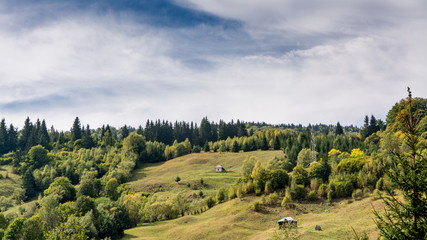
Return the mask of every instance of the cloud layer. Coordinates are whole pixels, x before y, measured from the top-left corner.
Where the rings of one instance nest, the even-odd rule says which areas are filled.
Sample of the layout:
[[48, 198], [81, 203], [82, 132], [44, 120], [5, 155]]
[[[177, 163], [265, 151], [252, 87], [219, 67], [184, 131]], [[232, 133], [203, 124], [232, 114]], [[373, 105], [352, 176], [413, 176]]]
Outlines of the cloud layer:
[[46, 0], [27, 9], [10, 1], [0, 4], [0, 93], [0, 116], [20, 127], [26, 117], [43, 118], [60, 129], [69, 129], [75, 116], [94, 127], [107, 123], [118, 127], [125, 124], [136, 126], [144, 123], [147, 118], [156, 119], [198, 121], [205, 115], [214, 120], [242, 119], [248, 121], [263, 121], [273, 123], [326, 123], [361, 124], [365, 114], [372, 114], [383, 119], [392, 105], [406, 95], [406, 86], [411, 86], [415, 96], [425, 97], [427, 93], [427, 69], [423, 66], [427, 59], [426, 37], [427, 15], [423, 10], [426, 4], [421, 1], [406, 3], [399, 1], [347, 1], [345, 5], [340, 1], [258, 1], [177, 0], [172, 3], [163, 1], [148, 12], [140, 6], [94, 5], [81, 7], [79, 0], [72, 4], [56, 4]]

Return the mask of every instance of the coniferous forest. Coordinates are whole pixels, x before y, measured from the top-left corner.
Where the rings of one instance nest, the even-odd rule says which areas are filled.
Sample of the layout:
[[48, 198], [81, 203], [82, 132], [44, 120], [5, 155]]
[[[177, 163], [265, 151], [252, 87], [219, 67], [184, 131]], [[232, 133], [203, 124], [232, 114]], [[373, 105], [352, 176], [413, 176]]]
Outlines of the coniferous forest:
[[[48, 119], [34, 120], [26, 118], [22, 129], [7, 124], [7, 119], [1, 119], [0, 128], [0, 239], [119, 239], [124, 235], [124, 230], [145, 223], [150, 223], [178, 218], [193, 213], [201, 214], [216, 205], [233, 199], [251, 195], [263, 198], [253, 203], [253, 211], [259, 211], [263, 204], [275, 204], [284, 209], [294, 208], [296, 204], [308, 202], [332, 204], [335, 199], [360, 199], [368, 193], [383, 199], [388, 210], [384, 213], [375, 212], [379, 233], [387, 239], [423, 239], [427, 237], [427, 149], [427, 99], [412, 97], [409, 91], [409, 96], [395, 104], [388, 112], [386, 119], [382, 120], [372, 116], [361, 116], [364, 120], [363, 126], [342, 126], [337, 118], [336, 125], [315, 124], [306, 126], [290, 124], [277, 125], [239, 120], [212, 122], [206, 116], [198, 123], [181, 121], [149, 120], [139, 126], [122, 126], [118, 128], [107, 125], [93, 127], [85, 124], [78, 117], [70, 120], [70, 131], [60, 131], [47, 124]], [[228, 152], [237, 154], [254, 151], [281, 151], [282, 155], [272, 158], [264, 165], [255, 157], [249, 157], [241, 162], [242, 168], [234, 182], [227, 186], [200, 193], [196, 196], [183, 193], [171, 194], [166, 201], [156, 195], [157, 190], [141, 192], [132, 188], [127, 182], [135, 179], [134, 170], [143, 168], [149, 164], [160, 164], [187, 155], [224, 153]], [[169, 178], [178, 184], [183, 179], [174, 175]], [[197, 186], [207, 186], [202, 177]]]

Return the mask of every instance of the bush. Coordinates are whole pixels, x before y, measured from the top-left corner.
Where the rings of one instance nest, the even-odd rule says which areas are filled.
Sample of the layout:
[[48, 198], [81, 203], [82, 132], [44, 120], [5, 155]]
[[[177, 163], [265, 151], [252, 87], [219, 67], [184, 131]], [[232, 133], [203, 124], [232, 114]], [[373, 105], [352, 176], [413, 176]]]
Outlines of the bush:
[[179, 183], [177, 182], [181, 181], [181, 179], [178, 175], [175, 179], [175, 182]]
[[384, 188], [384, 182], [383, 178], [381, 178], [377, 181], [376, 185], [376, 189], [381, 190], [385, 189]]
[[211, 196], [207, 198], [206, 203], [206, 204], [208, 208], [212, 208], [215, 204], [215, 201], [212, 196]]
[[335, 188], [334, 197], [338, 197], [336, 198], [343, 197], [349, 197], [352, 195], [353, 191], [353, 185], [351, 181], [347, 181], [343, 182], [342, 181], [338, 182], [335, 182]]
[[361, 189], [356, 189], [352, 194], [352, 198], [355, 200], [359, 200], [363, 198], [363, 193]]
[[292, 204], [292, 200], [289, 198], [291, 197], [285, 196], [282, 201], [281, 204], [281, 206], [288, 209], [291, 208]]
[[260, 212], [261, 207], [260, 203], [258, 201], [254, 201], [252, 205], [252, 208], [253, 210], [258, 212], [259, 210]]
[[291, 198], [294, 200], [304, 200], [306, 197], [306, 190], [303, 185], [296, 185], [290, 192]]
[[312, 190], [313, 191], [310, 191], [307, 197], [307, 200], [310, 201], [317, 201], [318, 199], [318, 193], [317, 195], [316, 191]]
[[218, 191], [216, 197], [216, 198], [217, 203], [220, 203], [224, 201], [226, 196], [225, 194], [225, 190], [222, 186]]
[[265, 189], [264, 190], [266, 194], [268, 193], [272, 193], [274, 190], [273, 185], [271, 181], [267, 181], [265, 185]]
[[318, 189], [318, 195], [323, 198], [326, 198], [327, 196], [327, 188], [328, 188], [326, 184], [321, 184]]
[[332, 200], [333, 196], [332, 198], [333, 194], [331, 191], [328, 191], [327, 197], [329, 205], [332, 205]]
[[381, 198], [381, 195], [379, 190], [377, 189], [376, 188], [373, 192], [373, 198], [376, 200]]
[[231, 186], [228, 190], [228, 199], [231, 200], [237, 197], [236, 194], [236, 189], [232, 187]]
[[274, 193], [269, 194], [268, 198], [267, 202], [268, 200], [268, 204], [273, 205], [274, 205], [278, 202], [279, 198], [279, 196], [276, 192], [272, 192]]
[[10, 199], [3, 196], [0, 196], [0, 211], [5, 211], [9, 208], [13, 206], [13, 201]]

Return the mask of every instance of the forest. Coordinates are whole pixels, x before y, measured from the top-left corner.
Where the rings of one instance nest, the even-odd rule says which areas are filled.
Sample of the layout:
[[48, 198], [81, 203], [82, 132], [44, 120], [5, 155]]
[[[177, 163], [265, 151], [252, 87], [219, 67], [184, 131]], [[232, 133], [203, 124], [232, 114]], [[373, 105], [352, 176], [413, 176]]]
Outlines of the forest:
[[[253, 210], [257, 211], [264, 204], [279, 204], [284, 208], [292, 208], [299, 202], [331, 201], [342, 198], [359, 198], [368, 192], [378, 196], [388, 193], [389, 209], [398, 208], [393, 201], [394, 191], [420, 194], [417, 211], [425, 210], [427, 205], [424, 184], [417, 191], [398, 188], [397, 184], [406, 178], [415, 179], [411, 171], [416, 171], [418, 175], [426, 176], [427, 110], [427, 99], [409, 97], [396, 103], [389, 111], [385, 120], [378, 119], [374, 116], [365, 116], [363, 126], [343, 126], [337, 121], [336, 125], [315, 124], [306, 126], [290, 124], [275, 125], [238, 120], [213, 122], [204, 117], [199, 124], [185, 121], [147, 120], [144, 126], [132, 127], [127, 125], [117, 128], [107, 124], [95, 129], [83, 124], [78, 117], [70, 121], [70, 131], [58, 131], [53, 126], [48, 128], [45, 120], [32, 122], [29, 117], [25, 119], [23, 128], [19, 129], [2, 119], [0, 126], [0, 184], [2, 188], [16, 179], [22, 179], [16, 187], [0, 192], [0, 238], [7, 239], [100, 239], [120, 239], [125, 230], [142, 224], [178, 218], [188, 214], [201, 213], [223, 202], [248, 195], [263, 196], [262, 200], [253, 202]], [[150, 163], [160, 163], [191, 154], [226, 152], [236, 153], [281, 150], [284, 157], [273, 157], [265, 166], [254, 157], [249, 157], [242, 162], [243, 167], [239, 178], [232, 184], [198, 196], [188, 196], [181, 194], [169, 196], [169, 200], [160, 199], [152, 192], [137, 192], [126, 184], [132, 179], [134, 171]], [[406, 156], [414, 156], [413, 160], [421, 158], [421, 167], [410, 169], [402, 174], [393, 170], [397, 163], [402, 171], [406, 169], [402, 161]], [[417, 219], [421, 227], [413, 229], [406, 234], [426, 237], [427, 221], [425, 211]], [[391, 231], [386, 218], [379, 214], [377, 223], [384, 237]], [[411, 120], [409, 128], [403, 124], [407, 112], [416, 116], [416, 122]], [[177, 176], [170, 176], [177, 183], [182, 180]], [[405, 140], [408, 136], [414, 138], [412, 143]], [[198, 185], [204, 185], [203, 178]]]

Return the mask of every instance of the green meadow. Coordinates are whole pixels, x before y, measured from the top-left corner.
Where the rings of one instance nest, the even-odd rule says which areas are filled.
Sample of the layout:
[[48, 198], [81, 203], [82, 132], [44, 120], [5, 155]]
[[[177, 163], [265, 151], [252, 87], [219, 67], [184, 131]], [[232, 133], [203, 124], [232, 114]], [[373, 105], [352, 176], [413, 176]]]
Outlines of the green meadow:
[[[251, 209], [253, 201], [260, 201], [261, 196], [245, 195], [242, 199], [235, 199], [216, 205], [212, 208], [202, 213], [193, 215], [192, 214], [172, 220], [152, 223], [146, 223], [125, 231], [124, 239], [273, 239], [273, 235], [278, 232], [277, 221], [284, 217], [292, 217], [298, 221], [297, 235], [302, 239], [353, 239], [353, 227], [360, 237], [365, 233], [371, 238], [376, 238], [379, 234], [374, 222], [372, 208], [381, 209], [383, 205], [381, 200], [374, 200], [368, 193], [364, 199], [357, 201], [350, 199], [338, 199], [330, 206], [325, 199], [314, 203], [302, 202], [296, 203], [295, 209], [285, 209], [278, 204], [273, 206], [264, 204], [258, 212]], [[227, 187], [233, 184], [235, 180], [241, 176], [243, 160], [253, 155], [265, 166], [271, 158], [283, 156], [283, 151], [257, 151], [244, 153], [201, 153], [188, 155], [160, 163], [142, 165], [134, 173], [133, 181], [126, 184], [136, 192], [149, 192], [161, 199], [172, 198], [179, 193], [190, 199], [201, 191], [207, 196], [214, 196], [220, 187]], [[216, 173], [214, 167], [219, 164], [228, 171], [225, 173]], [[315, 225], [320, 225], [323, 231], [314, 231]], [[178, 182], [174, 182], [177, 175], [182, 179]], [[199, 184], [202, 178], [205, 185]], [[280, 196], [284, 192], [279, 192]]]

